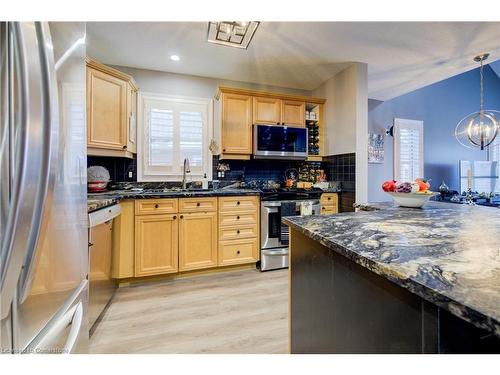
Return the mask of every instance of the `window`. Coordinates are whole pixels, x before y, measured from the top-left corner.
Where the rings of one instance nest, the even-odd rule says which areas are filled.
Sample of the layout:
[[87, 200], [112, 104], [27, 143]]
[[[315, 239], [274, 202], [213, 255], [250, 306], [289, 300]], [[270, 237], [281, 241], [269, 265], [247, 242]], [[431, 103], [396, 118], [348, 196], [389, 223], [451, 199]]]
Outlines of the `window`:
[[424, 177], [423, 144], [423, 122], [420, 121], [394, 118], [394, 179], [398, 181], [405, 181], [410, 182], [419, 177]]
[[210, 177], [212, 164], [208, 148], [208, 144], [212, 134], [212, 122], [211, 101], [207, 99], [173, 97], [151, 94], [139, 93], [139, 116], [140, 124], [138, 132], [138, 181], [177, 181], [182, 179], [184, 158], [189, 158], [191, 174], [192, 179], [201, 179], [205, 174]]
[[488, 148], [489, 150], [489, 160], [492, 161], [500, 162], [500, 132], [498, 133], [494, 141], [492, 142]]

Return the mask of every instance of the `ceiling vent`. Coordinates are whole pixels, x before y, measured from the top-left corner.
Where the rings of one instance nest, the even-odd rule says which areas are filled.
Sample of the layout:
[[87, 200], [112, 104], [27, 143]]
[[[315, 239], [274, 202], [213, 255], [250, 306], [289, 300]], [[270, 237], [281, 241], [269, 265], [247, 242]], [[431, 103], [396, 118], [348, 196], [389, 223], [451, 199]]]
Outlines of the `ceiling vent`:
[[210, 21], [208, 25], [208, 31], [207, 36], [208, 42], [218, 44], [239, 48], [246, 49], [251, 41], [256, 30], [260, 22], [254, 21], [226, 21], [214, 22]]

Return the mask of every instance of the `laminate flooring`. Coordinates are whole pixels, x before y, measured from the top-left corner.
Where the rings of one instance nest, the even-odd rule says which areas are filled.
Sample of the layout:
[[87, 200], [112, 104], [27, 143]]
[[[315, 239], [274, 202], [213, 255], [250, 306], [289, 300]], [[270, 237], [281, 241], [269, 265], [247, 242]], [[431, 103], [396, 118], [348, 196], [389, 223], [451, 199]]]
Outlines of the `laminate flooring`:
[[265, 272], [254, 270], [244, 270], [126, 287], [118, 289], [113, 300], [93, 334], [90, 341], [90, 353], [288, 353], [288, 269]]

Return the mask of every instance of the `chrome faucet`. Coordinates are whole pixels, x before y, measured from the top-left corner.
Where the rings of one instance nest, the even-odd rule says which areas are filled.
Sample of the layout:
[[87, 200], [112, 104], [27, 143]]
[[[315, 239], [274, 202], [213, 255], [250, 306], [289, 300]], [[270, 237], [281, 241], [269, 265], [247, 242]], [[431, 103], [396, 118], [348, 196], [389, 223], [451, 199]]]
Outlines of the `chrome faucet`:
[[186, 175], [191, 172], [190, 169], [189, 159], [187, 158], [184, 159], [183, 170], [182, 189], [185, 190], [186, 188], [187, 183], [186, 180]]

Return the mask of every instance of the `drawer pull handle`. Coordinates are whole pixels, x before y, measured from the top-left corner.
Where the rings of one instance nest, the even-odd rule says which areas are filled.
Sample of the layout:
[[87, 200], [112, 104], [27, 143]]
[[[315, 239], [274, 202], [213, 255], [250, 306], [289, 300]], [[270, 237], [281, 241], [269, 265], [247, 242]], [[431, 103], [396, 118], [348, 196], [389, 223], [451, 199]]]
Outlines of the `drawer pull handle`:
[[322, 206], [322, 210], [325, 210], [327, 208], [323, 207]]
[[240, 234], [240, 230], [237, 230], [237, 234]]
[[155, 208], [159, 208], [159, 204], [155, 204], [154, 208], [155, 206]]
[[326, 198], [329, 200], [331, 200], [331, 197]]
[[182, 215], [180, 215], [180, 219], [183, 219], [184, 216]]
[[240, 253], [240, 251], [238, 249], [236, 253], [239, 255]]
[[237, 201], [237, 205], [240, 205], [240, 201]]
[[174, 214], [173, 219], [176, 220], [177, 216], [175, 215]]
[[240, 218], [240, 216], [237, 216], [237, 220], [241, 219]]
[[200, 206], [200, 202], [197, 202], [197, 206], [199, 207]]

